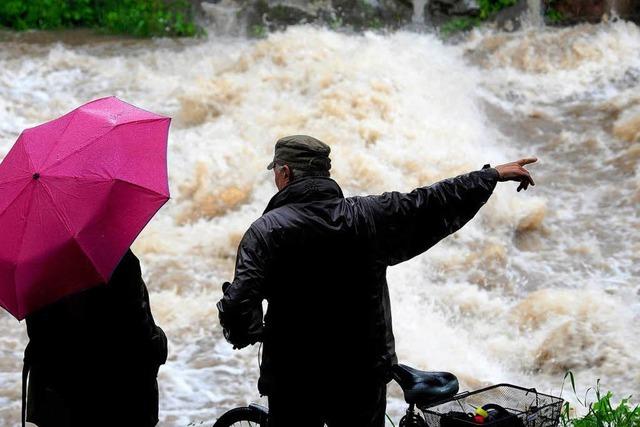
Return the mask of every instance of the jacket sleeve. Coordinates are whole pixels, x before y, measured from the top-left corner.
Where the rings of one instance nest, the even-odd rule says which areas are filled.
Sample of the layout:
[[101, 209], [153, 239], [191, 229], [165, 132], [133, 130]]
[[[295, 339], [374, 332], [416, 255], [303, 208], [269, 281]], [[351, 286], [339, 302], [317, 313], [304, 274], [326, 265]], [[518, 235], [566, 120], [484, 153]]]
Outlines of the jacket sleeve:
[[458, 230], [471, 219], [486, 202], [492, 193], [498, 180], [499, 174], [495, 168], [485, 165], [483, 169], [440, 181], [432, 185], [418, 188], [409, 193], [390, 192], [377, 196], [362, 197], [359, 201], [368, 217], [370, 230], [374, 241], [379, 250], [382, 261], [388, 265], [394, 265], [412, 258], [422, 253], [450, 234]]
[[223, 297], [217, 304], [220, 322], [226, 339], [237, 348], [241, 348], [258, 341], [261, 337], [263, 325], [263, 318], [262, 301], [264, 297], [264, 283], [269, 262], [269, 255], [264, 241], [253, 225], [245, 234], [239, 246], [236, 260], [235, 275], [233, 282], [223, 284]]
[[143, 279], [139, 260], [130, 249], [126, 253], [114, 272], [109, 283], [113, 290], [121, 293], [118, 299], [121, 303], [120, 315], [130, 320], [129, 328], [131, 332], [137, 329], [135, 336], [141, 337], [151, 358], [157, 366], [166, 363], [168, 352], [168, 342], [164, 331], [156, 324], [151, 311], [148, 289]]

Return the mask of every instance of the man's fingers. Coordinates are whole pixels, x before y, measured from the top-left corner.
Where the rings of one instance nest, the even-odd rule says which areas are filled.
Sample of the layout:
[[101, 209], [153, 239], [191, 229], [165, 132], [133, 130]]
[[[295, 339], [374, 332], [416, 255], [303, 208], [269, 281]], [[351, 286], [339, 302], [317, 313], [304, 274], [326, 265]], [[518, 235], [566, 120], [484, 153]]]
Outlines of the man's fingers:
[[521, 190], [527, 190], [530, 184], [535, 186], [535, 184], [532, 179], [528, 174], [525, 174], [525, 176], [519, 182], [517, 189], [518, 193]]
[[532, 185], [535, 186], [535, 183], [529, 172], [529, 171], [524, 168], [520, 167], [520, 173], [525, 176], [527, 181]]
[[534, 163], [538, 160], [536, 157], [527, 157], [514, 162], [508, 163], [503, 165], [495, 166], [499, 174], [499, 181], [519, 181], [518, 191], [527, 189], [529, 185], [534, 186], [536, 185], [528, 170], [523, 167], [523, 165]]
[[528, 181], [527, 185], [527, 187], [529, 183], [534, 186], [535, 186], [535, 183], [533, 179], [528, 171], [526, 171], [527, 181]]
[[524, 158], [517, 161], [514, 163], [520, 164], [518, 165], [523, 166], [527, 164], [533, 163], [537, 161], [537, 158], [535, 157], [527, 157], [529, 158]]

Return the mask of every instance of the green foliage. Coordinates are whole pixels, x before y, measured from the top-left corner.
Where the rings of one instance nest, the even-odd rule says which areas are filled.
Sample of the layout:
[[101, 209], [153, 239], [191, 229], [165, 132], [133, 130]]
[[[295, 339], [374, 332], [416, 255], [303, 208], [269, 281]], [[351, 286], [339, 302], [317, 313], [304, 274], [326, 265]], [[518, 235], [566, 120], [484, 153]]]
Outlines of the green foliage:
[[103, 0], [106, 7], [105, 13], [100, 16], [100, 26], [114, 33], [126, 33], [144, 37], [157, 35], [180, 36], [193, 36], [197, 34], [198, 28], [192, 21], [190, 5], [186, 0], [175, 1], [167, 3], [161, 0]]
[[463, 31], [467, 31], [479, 25], [504, 8], [512, 6], [518, 1], [516, 0], [478, 0], [480, 11], [477, 17], [466, 17], [452, 18], [442, 25], [440, 29], [442, 34], [445, 36], [449, 36], [455, 33]]
[[545, 11], [545, 17], [548, 22], [555, 24], [555, 23], [559, 23], [565, 20], [565, 16], [559, 11], [553, 8], [550, 8]]
[[337, 30], [339, 28], [343, 26], [343, 22], [342, 18], [338, 17], [332, 17], [328, 22], [329, 27], [333, 30]]
[[337, 14], [324, 21], [332, 28], [337, 28], [343, 25], [347, 25], [357, 31], [362, 30], [372, 29], [376, 30], [384, 27], [384, 19], [381, 13], [381, 9], [364, 0], [333, 0], [332, 4]]
[[170, 1], [160, 0], [1, 0], [0, 5], [0, 26], [11, 28], [16, 30], [35, 29], [49, 30], [54, 29], [83, 27], [101, 29], [111, 33], [126, 34], [143, 37], [158, 36], [194, 36], [203, 32], [193, 21], [193, 9], [188, 0], [174, 0]]
[[249, 33], [251, 37], [258, 38], [264, 38], [266, 37], [268, 32], [267, 28], [263, 25], [253, 25], [251, 28]]
[[553, 24], [559, 23], [565, 20], [566, 18], [563, 13], [559, 11], [556, 7], [557, 1], [555, 0], [549, 0], [545, 2], [545, 8], [544, 13], [546, 21]]
[[369, 19], [365, 24], [367, 28], [374, 29], [380, 29], [384, 26], [383, 25], [382, 21], [377, 17], [372, 17], [374, 18]]
[[72, 2], [53, 0], [5, 0], [0, 3], [0, 25], [19, 30], [23, 30], [31, 28], [46, 29], [54, 29], [66, 26], [73, 27], [85, 20], [95, 21], [95, 17], [90, 6], [90, 0], [76, 0]]
[[467, 31], [471, 29], [476, 26], [480, 22], [478, 18], [464, 17], [460, 17], [458, 18], [454, 18], [448, 21], [440, 27], [440, 30], [443, 35], [448, 36], [461, 31]]
[[587, 399], [590, 388], [582, 401], [576, 394], [574, 377], [572, 372], [567, 372], [565, 379], [569, 376], [574, 394], [579, 404], [583, 405], [587, 410], [587, 414], [582, 417], [571, 418], [569, 402], [565, 402], [561, 414], [561, 423], [563, 427], [640, 427], [640, 404], [633, 407], [629, 404], [631, 396], [621, 400], [616, 407], [612, 403], [613, 393], [610, 391], [603, 395], [600, 390], [600, 380], [598, 379], [596, 383], [595, 392], [596, 401], [588, 403]]
[[479, 16], [481, 20], [485, 20], [495, 13], [507, 7], [512, 6], [516, 3], [517, 0], [479, 0], [480, 12]]
[[379, 29], [383, 26], [382, 22], [378, 16], [376, 9], [372, 5], [367, 2], [363, 0], [359, 0], [358, 5], [362, 15], [362, 28]]

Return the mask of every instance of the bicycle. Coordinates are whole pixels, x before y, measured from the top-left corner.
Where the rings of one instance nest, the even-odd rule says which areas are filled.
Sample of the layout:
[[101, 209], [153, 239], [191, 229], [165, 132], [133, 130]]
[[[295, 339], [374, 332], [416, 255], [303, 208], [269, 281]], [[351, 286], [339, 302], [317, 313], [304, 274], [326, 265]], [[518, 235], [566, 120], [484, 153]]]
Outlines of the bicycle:
[[[427, 372], [399, 364], [392, 367], [392, 378], [399, 384], [403, 391], [405, 400], [410, 405], [400, 421], [399, 427], [426, 427], [427, 425], [423, 416], [417, 411], [416, 407], [421, 410], [442, 401], [455, 396], [459, 389], [458, 379], [453, 374], [446, 372]], [[214, 423], [213, 427], [229, 427], [246, 425], [260, 427], [267, 427], [268, 415], [268, 409], [261, 405], [254, 404], [248, 406], [235, 408], [226, 412]]]
[[[401, 386], [408, 408], [397, 426], [402, 427], [558, 427], [563, 402], [562, 398], [537, 392], [535, 388], [526, 388], [509, 384], [497, 384], [474, 391], [466, 391], [458, 394], [459, 384], [455, 375], [447, 372], [425, 372], [399, 363], [391, 368], [392, 378]], [[267, 427], [268, 419], [268, 409], [260, 405], [250, 404], [249, 406], [235, 408], [223, 414], [212, 427], [229, 427], [246, 425], [260, 427]]]

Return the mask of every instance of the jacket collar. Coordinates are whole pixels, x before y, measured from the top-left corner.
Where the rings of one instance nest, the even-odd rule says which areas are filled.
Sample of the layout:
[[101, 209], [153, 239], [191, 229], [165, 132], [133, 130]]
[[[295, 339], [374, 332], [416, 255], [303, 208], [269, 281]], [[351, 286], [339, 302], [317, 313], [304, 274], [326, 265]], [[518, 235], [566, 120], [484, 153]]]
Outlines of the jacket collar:
[[344, 198], [342, 190], [334, 180], [328, 177], [306, 177], [292, 182], [272, 197], [263, 214], [282, 206], [293, 203], [302, 203], [339, 198]]

